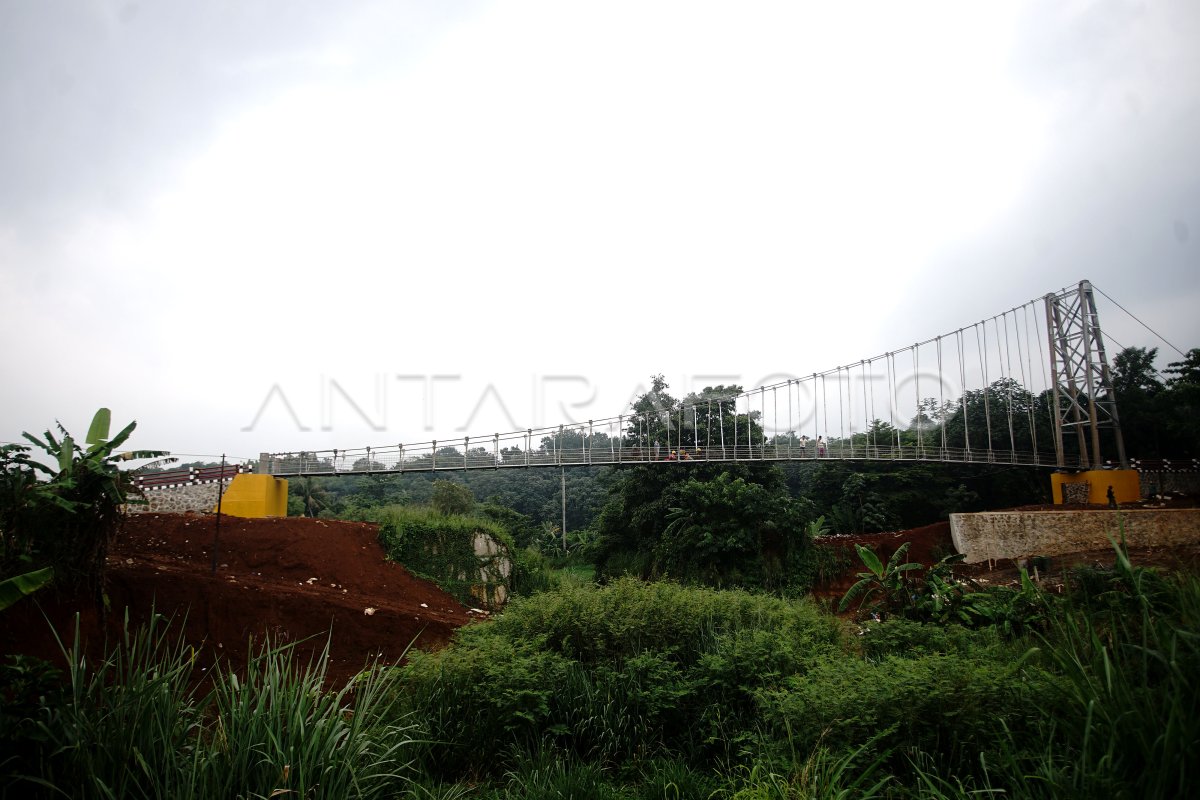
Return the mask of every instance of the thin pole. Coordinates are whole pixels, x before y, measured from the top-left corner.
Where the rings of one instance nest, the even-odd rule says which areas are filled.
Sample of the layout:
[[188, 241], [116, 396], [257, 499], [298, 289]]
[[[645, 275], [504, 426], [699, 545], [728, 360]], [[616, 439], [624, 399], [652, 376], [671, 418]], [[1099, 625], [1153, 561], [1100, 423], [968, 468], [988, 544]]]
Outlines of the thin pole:
[[[889, 414], [889, 423], [894, 429], [894, 398], [892, 394], [891, 381], [891, 353], [885, 353], [883, 357], [884, 358], [885, 378], [885, 391]], [[891, 442], [888, 443], [890, 449]]]
[[[819, 377], [821, 378], [822, 392], [822, 407], [824, 414], [824, 425], [823, 427], [826, 438], [828, 434], [828, 410], [826, 386], [826, 380], [823, 374]], [[828, 450], [828, 442], [826, 441], [826, 447]]]
[[734, 424], [733, 429], [733, 460], [737, 461], [738, 455], [738, 399], [736, 395], [733, 401], [733, 420]]
[[778, 458], [778, 425], [779, 417], [778, 412], [777, 387], [773, 387], [773, 403], [774, 425], [775, 432], [774, 443], [774, 457]]
[[845, 434], [845, 427], [844, 423], [846, 414], [843, 408], [843, 382], [841, 376], [842, 367], [838, 365], [837, 370], [838, 400], [839, 404], [838, 414], [839, 422], [839, 455], [844, 456]]
[[792, 396], [791, 389], [792, 379], [789, 378], [787, 387], [788, 407], [788, 420], [789, 424], [788, 429], [789, 434], [788, 449], [788, 457], [790, 458], [792, 454], [792, 440], [796, 437], [794, 437], [792, 421]]
[[819, 434], [819, 409], [817, 395], [817, 374], [814, 372], [812, 377], [813, 383], [813, 397], [814, 411], [813, 415], [814, 435], [814, 449], [816, 446], [816, 439]]
[[1079, 313], [1082, 329], [1082, 338], [1084, 361], [1085, 383], [1088, 405], [1089, 424], [1092, 446], [1092, 465], [1099, 467], [1102, 463], [1096, 402], [1096, 393], [1097, 385], [1094, 377], [1092, 347], [1092, 327], [1093, 319], [1087, 296], [1089, 286], [1087, 281], [1081, 281], [1078, 290]]
[[726, 458], [723, 416], [723, 400], [718, 398], [718, 410], [720, 434], [720, 444], [722, 452], [722, 459]]
[[[1030, 397], [1030, 401], [1025, 410], [1026, 421], [1029, 425], [1031, 448], [1036, 463], [1037, 446], [1036, 435], [1033, 413], [1033, 407], [1031, 386], [1032, 382], [1032, 366], [1029, 362], [1029, 372], [1028, 377], [1026, 368], [1027, 360], [1024, 355], [1029, 349], [1028, 345], [1022, 348], [1020, 321], [1014, 310], [1014, 336], [1018, 353], [1017, 361], [1021, 376], [1021, 383]], [[1022, 314], [1025, 318], [1025, 336], [1028, 337], [1028, 319], [1026, 306], [1022, 306]]]
[[939, 405], [938, 414], [941, 419], [939, 419], [939, 426], [941, 430], [941, 446], [944, 458], [947, 445], [946, 438], [946, 429], [943, 409], [945, 404], [944, 395], [943, 359], [942, 346], [942, 338], [939, 334], [936, 339], [936, 344], [939, 378]]
[[706, 399], [706, 436], [705, 441], [706, 443], [704, 453], [705, 459], [707, 460], [711, 451], [711, 430], [712, 426], [711, 413], [711, 398]]
[[923, 442], [921, 418], [921, 401], [919, 387], [919, 343], [913, 345], [914, 388], [917, 405], [915, 421], [917, 430], [917, 445], [918, 457], [920, 457], [923, 446]]
[[[1015, 432], [1012, 419], [1013, 407], [1011, 358], [1009, 359], [1008, 368], [1008, 379], [1006, 383], [1008, 398], [1007, 421], [1010, 437], [1010, 460], [1015, 459]], [[1004, 378], [1005, 363], [1004, 354], [1001, 350], [1000, 345], [999, 323], [993, 319], [996, 330], [996, 339], [998, 358], [1001, 371], [1001, 377]], [[1004, 320], [1004, 328], [1005, 350], [1007, 350], [1008, 334], [1006, 312], [1002, 316]]]
[[1035, 335], [1035, 340], [1037, 341], [1040, 367], [1046, 389], [1042, 393], [1047, 402], [1046, 403], [1047, 418], [1050, 425], [1051, 434], [1054, 435], [1054, 424], [1053, 413], [1049, 406], [1049, 398], [1044, 395], [1045, 391], [1050, 389], [1050, 381], [1047, 376], [1046, 365], [1046, 356], [1042, 346], [1042, 333], [1040, 327], [1038, 310], [1035, 307], [1032, 312], [1034, 321]]
[[[993, 446], [990, 413], [989, 383], [987, 353], [987, 336], [986, 323], [976, 323], [977, 348], [980, 354], [981, 371], [983, 379], [983, 393], [987, 439], [988, 460], [992, 461]], [[980, 331], [982, 327], [982, 343], [980, 343]]]
[[871, 361], [863, 361], [860, 365], [863, 370], [863, 456], [869, 456], [871, 452], [866, 449], [868, 436], [871, 426], [871, 415], [870, 406], [866, 400], [866, 385], [871, 382], [866, 378], [866, 372]]
[[567, 531], [567, 519], [566, 515], [567, 507], [565, 473], [565, 467], [560, 467], [561, 487], [561, 498], [562, 524], [561, 526], [563, 551], [567, 552], [567, 541], [566, 537]]
[[963, 416], [964, 438], [964, 448], [969, 459], [970, 450], [969, 433], [969, 424], [966, 395], [965, 358], [964, 360], [962, 329], [960, 328], [956, 333], [960, 378], [960, 387]]
[[224, 477], [226, 462], [226, 455], [222, 453], [220, 470], [218, 480], [218, 494], [216, 512], [216, 520], [214, 533], [213, 548], [211, 567], [211, 572], [214, 576], [217, 570], [218, 562], [219, 538], [222, 516], [222, 501]]
[[874, 397], [875, 393], [873, 381], [873, 366], [872, 361], [868, 360], [867, 365], [868, 382], [870, 386], [870, 410], [869, 415], [872, 419], [868, 425], [870, 432], [870, 442], [875, 452], [875, 456], [878, 457], [878, 453], [876, 435], [876, 426], [873, 425], [875, 417], [874, 410]]
[[761, 441], [760, 458], [766, 458], [766, 438], [765, 415], [765, 387], [760, 387], [761, 427]]

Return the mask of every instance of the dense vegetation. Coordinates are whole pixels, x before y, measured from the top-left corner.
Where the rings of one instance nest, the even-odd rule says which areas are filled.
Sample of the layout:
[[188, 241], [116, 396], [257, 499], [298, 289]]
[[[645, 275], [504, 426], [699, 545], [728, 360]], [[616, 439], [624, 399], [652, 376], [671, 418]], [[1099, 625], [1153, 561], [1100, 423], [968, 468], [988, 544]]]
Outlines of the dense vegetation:
[[1186, 796], [1198, 776], [1193, 750], [1200, 739], [1200, 579], [1167, 577], [1132, 566], [1120, 553], [1115, 570], [1076, 572], [1065, 596], [1013, 589], [989, 596], [1027, 624], [1006, 627], [980, 615], [965, 624], [933, 621], [932, 606], [879, 615], [887, 603], [864, 609], [864, 622], [841, 621], [806, 600], [623, 579], [604, 587], [570, 586], [518, 600], [498, 620], [461, 629], [454, 644], [438, 653], [414, 653], [402, 668], [373, 667], [346, 687], [325, 689], [320, 668], [295, 664], [286, 648], [269, 648], [239, 676], [219, 670], [207, 689], [196, 689], [188, 647], [155, 624], [131, 634], [105, 661], [89, 664], [75, 649], [64, 685], [28, 659], [4, 666], [3, 787], [11, 796], [146, 797], [735, 798], [917, 797], [1162, 798]]

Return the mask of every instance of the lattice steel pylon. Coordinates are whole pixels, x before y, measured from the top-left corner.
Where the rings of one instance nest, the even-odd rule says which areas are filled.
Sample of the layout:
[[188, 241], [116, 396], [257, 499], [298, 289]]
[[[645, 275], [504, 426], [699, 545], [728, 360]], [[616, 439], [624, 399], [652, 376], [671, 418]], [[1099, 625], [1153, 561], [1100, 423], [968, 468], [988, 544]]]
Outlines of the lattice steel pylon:
[[1065, 466], [1064, 439], [1073, 428], [1077, 437], [1081, 462], [1084, 467], [1099, 467], [1104, 463], [1101, 453], [1100, 430], [1107, 427], [1113, 429], [1119, 466], [1128, 469], [1112, 380], [1090, 281], [1082, 280], [1076, 289], [1045, 296], [1053, 393], [1056, 455], [1058, 466]]

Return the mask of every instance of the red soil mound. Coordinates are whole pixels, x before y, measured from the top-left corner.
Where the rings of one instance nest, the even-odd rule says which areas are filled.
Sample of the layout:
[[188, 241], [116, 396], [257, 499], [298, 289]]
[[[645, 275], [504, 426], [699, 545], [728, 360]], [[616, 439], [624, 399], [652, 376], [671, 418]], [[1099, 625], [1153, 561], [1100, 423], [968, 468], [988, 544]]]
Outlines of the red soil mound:
[[821, 537], [815, 541], [823, 545], [839, 549], [848, 566], [835, 578], [826, 581], [815, 587], [813, 593], [818, 596], [838, 599], [858, 580], [857, 573], [866, 569], [862, 564], [854, 546], [862, 545], [872, 550], [886, 563], [902, 544], [909, 541], [910, 547], [905, 556], [905, 561], [921, 563], [928, 566], [955, 552], [951, 536], [949, 521], [944, 521], [917, 528], [898, 532], [846, 535]]
[[186, 640], [199, 648], [201, 663], [208, 667], [216, 656], [237, 667], [245, 663], [249, 638], [294, 642], [314, 637], [296, 646], [305, 655], [317, 655], [329, 641], [331, 679], [349, 678], [373, 658], [395, 661], [413, 641], [418, 648], [433, 648], [447, 643], [454, 629], [474, 616], [453, 598], [431, 583], [414, 577], [400, 565], [386, 561], [373, 524], [299, 518], [253, 519], [222, 517], [216, 574], [211, 574], [215, 515], [141, 514], [130, 516], [109, 557], [108, 592], [112, 609], [104, 632], [90, 603], [45, 593], [32, 596], [4, 613], [0, 651], [28, 653], [50, 658], [58, 655], [43, 610], [63, 636], [71, 636], [73, 615], [78, 610], [89, 651], [98, 654], [106, 633], [111, 640], [119, 633], [126, 607], [134, 621], [145, 620], [152, 607], [164, 615], [186, 616]]

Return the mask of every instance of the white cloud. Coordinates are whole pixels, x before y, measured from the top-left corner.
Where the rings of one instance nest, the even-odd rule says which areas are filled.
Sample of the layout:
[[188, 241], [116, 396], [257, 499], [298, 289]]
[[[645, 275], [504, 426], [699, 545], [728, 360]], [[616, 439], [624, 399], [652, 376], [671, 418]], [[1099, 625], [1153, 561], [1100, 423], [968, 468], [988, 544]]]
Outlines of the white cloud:
[[[443, 373], [465, 376], [454, 414], [468, 416], [487, 385], [504, 382], [508, 410], [533, 409], [537, 375], [586, 374], [615, 414], [636, 382], [660, 370], [679, 385], [691, 374], [736, 374], [745, 384], [779, 371], [812, 373], [983, 317], [1054, 287], [1057, 275], [1001, 294], [970, 273], [937, 279], [949, 255], [972, 253], [1010, 229], [1032, 230], [1030, 193], [1047, 165], [1087, 143], [1055, 141], [1063, 99], [1031, 90], [1012, 64], [1029, 34], [1021, 9], [899, 4], [605, 4], [524, 3], [491, 5], [389, 62], [380, 55], [387, 25], [345, 21], [326, 39], [228, 59], [232, 72], [303, 73], [256, 106], [229, 111], [202, 146], [171, 162], [171, 180], [143, 196], [135, 214], [94, 209], [62, 229], [53, 247], [23, 254], [19, 237], [0, 238], [0, 258], [36, 265], [20, 273], [0, 260], [0, 287], [21, 297], [21, 321], [47, 304], [71, 314], [51, 324], [41, 343], [74, 371], [164, 420], [154, 444], [176, 435], [187, 449], [314, 447], [323, 376], [343, 381], [364, 398], [378, 375]], [[314, 432], [300, 437], [277, 403], [257, 435], [241, 434], [275, 384], [285, 387]], [[387, 439], [423, 437], [423, 413], [394, 390]], [[21, 420], [63, 399], [63, 392], [38, 389], [6, 402]], [[498, 407], [479, 412], [481, 430], [509, 425]], [[37, 369], [31, 357], [6, 353], [5, 368]], [[346, 435], [369, 441], [372, 431], [350, 415]], [[248, 330], [222, 347], [212, 330]], [[919, 302], [930, 291], [940, 296], [931, 314]], [[94, 336], [96, 311], [112, 337]], [[122, 362], [120, 380], [105, 370]]]

